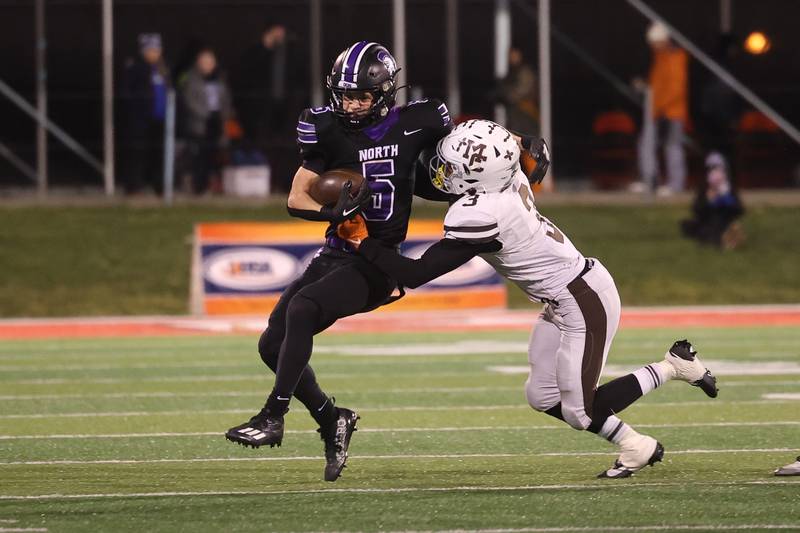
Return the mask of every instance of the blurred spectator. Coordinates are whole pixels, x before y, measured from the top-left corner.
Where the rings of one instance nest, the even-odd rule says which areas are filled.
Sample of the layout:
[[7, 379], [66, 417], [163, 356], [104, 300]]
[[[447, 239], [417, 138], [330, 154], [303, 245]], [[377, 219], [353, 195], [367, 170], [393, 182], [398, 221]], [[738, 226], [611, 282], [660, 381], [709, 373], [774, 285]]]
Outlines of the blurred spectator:
[[[700, 112], [701, 118], [699, 122], [704, 144], [708, 149], [721, 153], [729, 163], [735, 162], [734, 151], [734, 143], [737, 124], [743, 109], [741, 100], [736, 91], [714, 74], [710, 74], [702, 88], [700, 100]], [[722, 34], [719, 39], [717, 50], [714, 58], [725, 70], [730, 70], [732, 61], [738, 51], [739, 45], [735, 37], [729, 34]]]
[[728, 166], [723, 156], [717, 152], [712, 152], [706, 159], [706, 177], [702, 186], [698, 189], [698, 193], [692, 207], [693, 218], [681, 222], [682, 233], [687, 237], [703, 243], [727, 249], [734, 249], [741, 245], [744, 240], [743, 230], [736, 220], [741, 217], [744, 211], [738, 195], [731, 185], [728, 173]]
[[281, 134], [286, 127], [287, 107], [286, 103], [287, 91], [287, 32], [283, 25], [274, 25], [263, 31], [260, 41], [244, 52], [235, 81], [237, 93], [237, 108], [239, 109], [245, 136], [252, 144], [258, 144], [274, 133]]
[[[658, 193], [665, 194], [683, 191], [687, 172], [686, 157], [682, 142], [684, 129], [688, 121], [688, 54], [671, 41], [668, 30], [663, 24], [653, 23], [648, 30], [647, 39], [652, 51], [652, 57], [648, 83], [650, 92], [650, 110], [646, 109], [639, 144], [639, 159], [640, 175], [643, 183], [634, 188], [653, 190], [658, 182], [659, 174], [658, 155], [657, 150], [660, 136], [665, 137], [665, 159], [668, 182], [667, 186], [659, 188]], [[634, 83], [642, 89], [642, 82], [638, 80]]]
[[172, 63], [172, 76], [175, 86], [180, 86], [189, 70], [194, 66], [198, 53], [205, 48], [207, 44], [205, 40], [197, 36], [191, 36], [184, 44], [175, 58]]
[[209, 189], [209, 179], [212, 174], [219, 178], [221, 166], [222, 148], [225, 142], [225, 124], [232, 116], [233, 112], [229, 87], [218, 66], [216, 55], [212, 49], [204, 48], [199, 51], [194, 65], [187, 73], [180, 87], [181, 111], [181, 129], [186, 138], [192, 161], [193, 188], [195, 193], [202, 194]]
[[131, 194], [139, 191], [148, 183], [156, 192], [161, 193], [163, 186], [163, 159], [164, 125], [167, 103], [167, 96], [170, 86], [169, 73], [163, 58], [161, 35], [154, 33], [139, 35], [138, 39], [140, 55], [126, 63], [122, 85], [122, 106], [124, 110], [124, 123], [121, 178], [126, 193]]
[[514, 131], [530, 134], [538, 137], [540, 119], [538, 105], [537, 77], [533, 69], [525, 60], [521, 50], [513, 46], [509, 51], [508, 59], [509, 69], [506, 77], [500, 80], [492, 98], [505, 105], [507, 113], [506, 127]]

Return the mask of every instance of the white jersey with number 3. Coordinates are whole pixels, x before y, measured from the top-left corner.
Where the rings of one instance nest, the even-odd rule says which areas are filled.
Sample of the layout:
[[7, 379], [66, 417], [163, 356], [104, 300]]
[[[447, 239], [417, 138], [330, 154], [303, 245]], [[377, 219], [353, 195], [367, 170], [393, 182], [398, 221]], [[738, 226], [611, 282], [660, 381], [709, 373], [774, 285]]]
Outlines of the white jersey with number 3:
[[462, 197], [449, 208], [444, 221], [445, 238], [476, 243], [489, 242], [497, 239], [502, 245], [502, 249], [493, 253], [480, 254], [482, 258], [494, 267], [499, 273], [519, 286], [533, 301], [552, 301], [585, 267], [585, 258], [556, 226], [539, 214], [534, 204], [534, 198], [526, 179], [518, 179], [502, 192], [480, 194]]

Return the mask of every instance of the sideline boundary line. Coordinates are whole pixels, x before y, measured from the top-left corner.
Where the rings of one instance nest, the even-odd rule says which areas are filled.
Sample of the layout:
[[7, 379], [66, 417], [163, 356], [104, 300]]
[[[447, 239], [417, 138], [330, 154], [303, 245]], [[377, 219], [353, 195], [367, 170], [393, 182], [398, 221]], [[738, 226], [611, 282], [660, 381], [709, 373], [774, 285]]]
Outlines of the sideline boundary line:
[[[0, 320], [0, 339], [23, 339], [110, 337], [172, 336], [257, 333], [266, 326], [263, 317], [250, 316], [242, 317], [141, 316], [137, 317], [108, 317], [48, 318], [40, 319], [24, 318]], [[530, 309], [516, 310], [400, 311], [387, 310], [365, 315], [356, 315], [338, 322], [328, 331], [337, 332], [385, 332], [531, 330], [540, 309], [532, 305]], [[625, 307], [622, 312], [621, 327], [693, 327], [792, 326], [800, 325], [800, 305], [777, 305], [670, 307]]]

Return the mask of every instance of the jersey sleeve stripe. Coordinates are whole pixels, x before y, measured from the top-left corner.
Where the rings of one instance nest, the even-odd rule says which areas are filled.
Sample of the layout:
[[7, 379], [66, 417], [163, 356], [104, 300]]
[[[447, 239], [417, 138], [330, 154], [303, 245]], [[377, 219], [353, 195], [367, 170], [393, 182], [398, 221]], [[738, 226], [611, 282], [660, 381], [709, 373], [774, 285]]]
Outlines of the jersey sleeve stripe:
[[446, 232], [474, 233], [484, 232], [496, 229], [498, 227], [497, 223], [493, 223], [488, 225], [476, 226], [449, 226], [445, 225], [444, 228]]
[[449, 112], [449, 111], [444, 103], [442, 103], [437, 108], [440, 113], [442, 117], [443, 123], [444, 126], [448, 126], [451, 122], [451, 118]]
[[313, 127], [305, 126], [301, 125], [296, 128], [298, 133], [316, 133], [316, 129]]
[[499, 232], [497, 228], [495, 228], [482, 232], [463, 232], [450, 230], [445, 232], [445, 237], [454, 238], [460, 240], [477, 240], [488, 239], [490, 240], [497, 236]]
[[313, 140], [307, 140], [298, 137], [298, 142], [306, 144], [315, 144], [318, 142], [315, 137]]
[[308, 122], [300, 120], [298, 122], [298, 129], [303, 127], [308, 128], [315, 130], [317, 126], [313, 123]]
[[493, 241], [499, 237], [499, 232], [492, 233], [484, 236], [478, 236], [474, 234], [466, 235], [468, 236], [455, 234], [451, 232], [445, 233], [445, 238], [449, 238], [464, 242], [472, 243], [477, 244], [484, 244]]

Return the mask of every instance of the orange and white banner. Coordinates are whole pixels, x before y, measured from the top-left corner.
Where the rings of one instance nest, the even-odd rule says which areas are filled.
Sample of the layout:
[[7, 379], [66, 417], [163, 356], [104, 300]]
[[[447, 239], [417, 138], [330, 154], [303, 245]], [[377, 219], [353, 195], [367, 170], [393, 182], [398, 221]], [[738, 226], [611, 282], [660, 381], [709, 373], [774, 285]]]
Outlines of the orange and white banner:
[[[312, 222], [287, 222], [283, 223], [209, 223], [196, 225], [192, 266], [192, 312], [196, 314], [221, 315], [230, 314], [268, 314], [277, 302], [283, 290], [301, 274], [322, 245], [324, 225]], [[408, 291], [407, 296], [389, 306], [394, 310], [474, 308], [498, 308], [506, 306], [506, 290], [504, 282], [486, 262], [476, 257], [465, 265], [417, 289]], [[400, 249], [408, 257], [418, 257], [442, 235], [442, 224], [438, 221], [411, 221], [407, 239]]]

